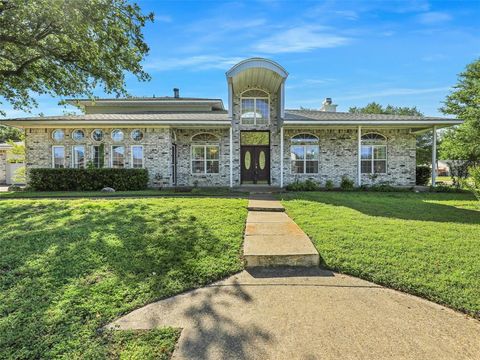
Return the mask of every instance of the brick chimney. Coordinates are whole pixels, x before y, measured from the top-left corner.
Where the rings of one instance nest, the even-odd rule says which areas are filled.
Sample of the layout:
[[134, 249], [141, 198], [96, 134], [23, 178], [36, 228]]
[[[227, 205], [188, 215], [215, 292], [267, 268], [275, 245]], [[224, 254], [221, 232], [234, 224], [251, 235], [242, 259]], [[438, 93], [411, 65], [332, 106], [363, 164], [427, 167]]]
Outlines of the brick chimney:
[[179, 88], [174, 88], [173, 90], [174, 94], [174, 98], [178, 98], [180, 97], [179, 92]]

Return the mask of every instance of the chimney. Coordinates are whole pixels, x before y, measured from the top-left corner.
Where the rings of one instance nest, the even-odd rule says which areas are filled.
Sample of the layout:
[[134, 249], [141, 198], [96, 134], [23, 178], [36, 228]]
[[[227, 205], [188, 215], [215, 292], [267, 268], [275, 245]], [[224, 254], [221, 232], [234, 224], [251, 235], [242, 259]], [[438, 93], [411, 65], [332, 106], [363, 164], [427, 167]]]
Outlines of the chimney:
[[320, 111], [329, 112], [336, 112], [336, 109], [337, 105], [332, 103], [332, 98], [327, 97], [323, 102]]
[[179, 90], [178, 88], [174, 88], [173, 90], [174, 94], [174, 98], [178, 98], [180, 97], [179, 94]]

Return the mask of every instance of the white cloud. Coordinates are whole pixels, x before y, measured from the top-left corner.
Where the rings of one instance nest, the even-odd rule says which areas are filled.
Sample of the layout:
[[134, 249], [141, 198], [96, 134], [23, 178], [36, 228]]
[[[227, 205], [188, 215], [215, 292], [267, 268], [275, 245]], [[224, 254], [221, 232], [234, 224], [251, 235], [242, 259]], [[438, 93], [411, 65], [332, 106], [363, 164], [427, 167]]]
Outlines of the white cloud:
[[320, 48], [328, 48], [337, 47], [348, 43], [350, 39], [342, 36], [329, 33], [328, 28], [308, 25], [306, 26], [294, 27], [280, 32], [272, 36], [266, 38], [257, 43], [254, 47], [255, 50], [265, 53], [283, 53], [306, 52]]
[[375, 92], [366, 93], [362, 93], [358, 95], [352, 95], [342, 96], [337, 99], [341, 100], [352, 100], [367, 99], [371, 98], [374, 99], [380, 97], [396, 96], [407, 95], [416, 95], [448, 91], [451, 88], [447, 87], [435, 87], [433, 88], [425, 88], [421, 89], [417, 88], [395, 88], [387, 89]]
[[166, 23], [170, 23], [174, 20], [170, 17], [172, 16], [164, 15], [155, 15], [155, 21], [160, 22]]
[[451, 20], [452, 18], [450, 14], [442, 12], [425, 12], [427, 13], [420, 14], [418, 17], [418, 21], [423, 24], [428, 25], [429, 25], [446, 22]]
[[212, 69], [218, 69], [227, 70], [235, 64], [244, 59], [240, 57], [226, 57], [214, 55], [197, 55], [195, 56], [176, 58], [170, 58], [151, 61], [145, 64], [144, 69], [156, 71], [165, 71], [181, 69], [188, 69], [194, 71]]

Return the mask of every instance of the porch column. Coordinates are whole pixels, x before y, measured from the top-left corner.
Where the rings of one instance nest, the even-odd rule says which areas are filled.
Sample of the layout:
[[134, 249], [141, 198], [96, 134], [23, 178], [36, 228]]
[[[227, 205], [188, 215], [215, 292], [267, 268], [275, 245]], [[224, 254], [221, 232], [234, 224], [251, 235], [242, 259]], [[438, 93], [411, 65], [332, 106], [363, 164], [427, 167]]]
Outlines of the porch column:
[[233, 117], [233, 86], [231, 78], [228, 78], [228, 114], [230, 121]]
[[283, 183], [284, 183], [283, 179], [283, 175], [284, 169], [283, 170], [284, 156], [284, 130], [283, 125], [280, 129], [280, 187], [283, 188]]
[[283, 122], [284, 117], [285, 101], [285, 79], [284, 79], [281, 84], [280, 87], [280, 116]]
[[433, 134], [432, 153], [432, 177], [431, 182], [433, 187], [434, 186], [436, 185], [436, 181], [437, 159], [436, 152], [437, 154], [437, 127], [433, 125]]
[[230, 188], [234, 187], [233, 186], [233, 127], [231, 126], [229, 130], [229, 153], [230, 173]]
[[361, 135], [361, 126], [358, 126], [358, 136], [357, 143], [358, 141], [357, 147], [358, 145], [357, 152], [357, 184], [360, 188], [361, 184]]

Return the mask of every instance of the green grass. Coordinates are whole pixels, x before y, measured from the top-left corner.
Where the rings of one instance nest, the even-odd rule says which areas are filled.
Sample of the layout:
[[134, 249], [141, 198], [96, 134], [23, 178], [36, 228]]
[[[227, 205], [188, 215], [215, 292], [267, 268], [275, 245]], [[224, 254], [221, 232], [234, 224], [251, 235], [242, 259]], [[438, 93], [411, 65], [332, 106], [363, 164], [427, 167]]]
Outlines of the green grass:
[[471, 194], [424, 194], [402, 193], [338, 193], [309, 193], [285, 194], [283, 203], [288, 213], [311, 238], [319, 251], [324, 266], [334, 270], [360, 277], [368, 280], [430, 299], [480, 318], [480, 204]]
[[145, 354], [157, 359], [169, 358], [179, 333], [176, 329], [161, 329], [147, 333], [141, 332], [113, 333], [98, 331], [106, 324], [121, 315], [152, 301], [212, 282], [243, 269], [243, 264], [240, 257], [243, 230], [246, 214], [246, 200], [215, 198], [162, 198], [156, 199], [58, 200], [3, 200], [0, 205], [0, 358], [78, 358], [87, 359], [110, 358], [144, 358]]

